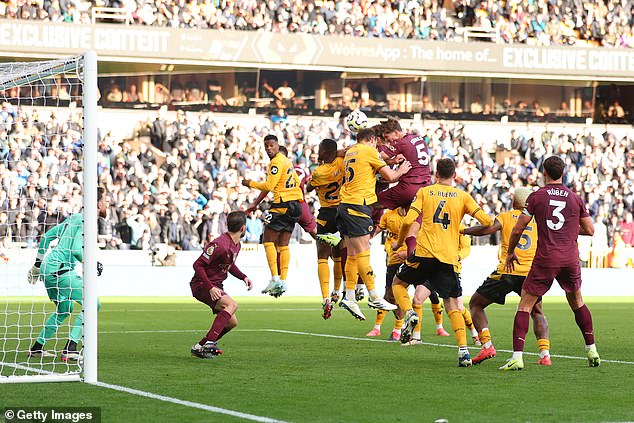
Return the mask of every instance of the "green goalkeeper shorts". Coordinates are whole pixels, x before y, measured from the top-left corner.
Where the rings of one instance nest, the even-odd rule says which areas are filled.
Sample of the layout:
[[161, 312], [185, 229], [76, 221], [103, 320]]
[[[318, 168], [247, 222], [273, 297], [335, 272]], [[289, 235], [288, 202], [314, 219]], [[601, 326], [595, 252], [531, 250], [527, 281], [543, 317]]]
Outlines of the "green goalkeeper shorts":
[[63, 271], [46, 272], [47, 269], [43, 268], [41, 273], [44, 277], [44, 283], [50, 300], [57, 302], [61, 302], [69, 300], [75, 301], [81, 303], [83, 298], [83, 285], [81, 277], [73, 270]]

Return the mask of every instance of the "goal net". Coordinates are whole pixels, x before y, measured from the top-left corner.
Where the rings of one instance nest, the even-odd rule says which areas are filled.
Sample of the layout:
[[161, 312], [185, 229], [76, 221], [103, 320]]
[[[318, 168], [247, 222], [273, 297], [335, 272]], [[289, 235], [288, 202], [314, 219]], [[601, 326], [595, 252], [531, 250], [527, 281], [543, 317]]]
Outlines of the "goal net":
[[97, 204], [96, 131], [94, 116], [96, 109], [96, 56], [90, 53], [82, 56], [48, 61], [0, 64], [0, 287], [0, 382], [96, 380], [96, 314], [97, 302], [95, 289]]

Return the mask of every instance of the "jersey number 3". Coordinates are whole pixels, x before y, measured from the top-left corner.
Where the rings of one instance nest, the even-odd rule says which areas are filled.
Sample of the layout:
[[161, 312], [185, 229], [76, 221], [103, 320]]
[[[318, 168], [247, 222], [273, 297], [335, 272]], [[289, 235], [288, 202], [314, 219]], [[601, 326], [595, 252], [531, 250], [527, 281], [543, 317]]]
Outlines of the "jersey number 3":
[[[443, 229], [448, 229], [449, 224], [451, 223], [449, 218], [449, 214], [446, 212], [442, 213], [442, 211], [447, 201], [443, 200], [441, 201], [440, 201], [435, 211], [433, 218], [433, 223], [442, 224]], [[442, 214], [442, 219], [441, 216], [441, 212]]]
[[565, 217], [561, 212], [566, 206], [566, 202], [554, 200], [550, 200], [548, 205], [556, 207], [552, 212], [552, 216], [558, 220], [556, 222], [550, 219], [546, 221], [548, 227], [552, 230], [556, 231], [560, 230], [563, 226], [565, 222]]

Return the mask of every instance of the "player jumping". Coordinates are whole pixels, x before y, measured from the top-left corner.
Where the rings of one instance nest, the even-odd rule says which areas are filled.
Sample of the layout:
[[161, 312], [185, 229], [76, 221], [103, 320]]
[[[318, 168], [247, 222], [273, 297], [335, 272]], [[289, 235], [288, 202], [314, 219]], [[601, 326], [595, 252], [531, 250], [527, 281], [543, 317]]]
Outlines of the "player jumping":
[[235, 263], [241, 247], [240, 240], [246, 232], [246, 213], [239, 211], [233, 211], [227, 217], [227, 225], [228, 231], [206, 245], [203, 252], [193, 265], [195, 273], [191, 281], [190, 285], [193, 296], [199, 301], [209, 306], [216, 316], [207, 334], [196, 344], [191, 349], [191, 355], [202, 358], [210, 358], [223, 353], [217, 346], [217, 341], [237, 325], [237, 319], [235, 315], [237, 308], [237, 304], [223, 289], [223, 283], [229, 273], [238, 279], [243, 280], [248, 290], [252, 289], [252, 281], [238, 269]]
[[591, 313], [583, 301], [580, 288], [582, 284], [577, 239], [579, 235], [594, 235], [594, 226], [585, 205], [579, 196], [562, 184], [565, 162], [557, 156], [551, 156], [543, 162], [545, 186], [530, 195], [527, 200], [523, 213], [519, 216], [511, 234], [504, 268], [506, 272], [513, 272], [516, 264], [523, 265], [515, 251], [526, 228], [534, 217], [538, 233], [537, 248], [531, 268], [522, 287], [520, 302], [515, 316], [513, 330], [513, 357], [499, 370], [520, 370], [524, 368], [523, 351], [526, 336], [529, 326], [529, 316], [535, 305], [550, 288], [555, 278], [566, 293], [567, 300], [585, 340], [588, 363], [592, 368], [600, 365], [600, 359], [595, 344]]
[[[245, 186], [263, 191], [273, 192], [274, 198], [270, 211], [271, 217], [264, 230], [263, 243], [270, 271], [272, 276], [270, 282], [262, 292], [278, 297], [286, 291], [286, 280], [290, 259], [289, 243], [295, 224], [301, 216], [302, 210], [301, 202], [304, 201], [299, 179], [290, 160], [281, 152], [277, 137], [273, 135], [267, 135], [264, 139], [265, 150], [271, 161], [266, 180], [262, 182], [257, 182], [245, 179], [241, 182]], [[280, 258], [278, 270], [278, 250]]]

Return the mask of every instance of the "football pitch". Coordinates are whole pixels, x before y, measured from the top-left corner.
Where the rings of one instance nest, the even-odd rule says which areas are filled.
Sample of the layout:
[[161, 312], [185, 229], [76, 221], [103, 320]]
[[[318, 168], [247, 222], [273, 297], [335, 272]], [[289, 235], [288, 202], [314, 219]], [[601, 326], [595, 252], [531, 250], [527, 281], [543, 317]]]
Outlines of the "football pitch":
[[[598, 349], [603, 361], [599, 368], [588, 368], [581, 335], [563, 298], [546, 298], [544, 309], [550, 323], [552, 367], [536, 366], [536, 341], [531, 331], [526, 343], [525, 368], [522, 372], [501, 372], [496, 369], [510, 357], [512, 324], [517, 301], [487, 309], [498, 357], [471, 368], [456, 368], [457, 357], [454, 337], [437, 337], [428, 303], [424, 304], [422, 334], [425, 345], [406, 347], [387, 341], [394, 317], [386, 317], [380, 339], [364, 337], [374, 324], [374, 312], [362, 306], [368, 320], [359, 322], [337, 306], [331, 320], [322, 320], [318, 298], [237, 298], [239, 326], [219, 342], [225, 354], [208, 361], [190, 356], [189, 348], [207, 332], [212, 316], [207, 308], [193, 300], [131, 299], [102, 298], [99, 328], [99, 386], [75, 383], [0, 384], [0, 407], [71, 406], [100, 407], [103, 422], [175, 422], [194, 421], [217, 422], [275, 421], [294, 422], [432, 422], [442, 419], [452, 422], [621, 422], [634, 420], [634, 345], [632, 341], [633, 298], [592, 298], [587, 301], [593, 315]], [[444, 328], [452, 331], [445, 314]], [[472, 347], [472, 357], [479, 349]]]

